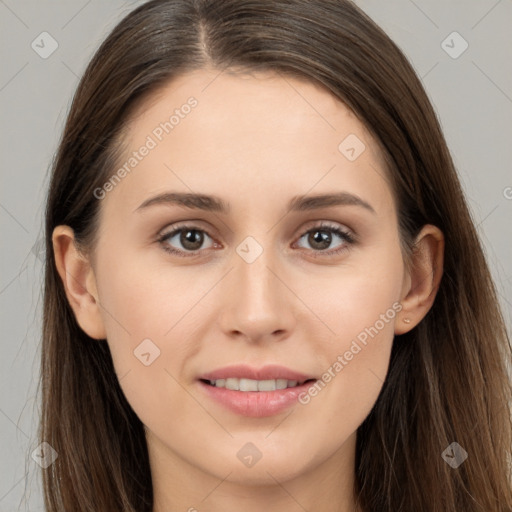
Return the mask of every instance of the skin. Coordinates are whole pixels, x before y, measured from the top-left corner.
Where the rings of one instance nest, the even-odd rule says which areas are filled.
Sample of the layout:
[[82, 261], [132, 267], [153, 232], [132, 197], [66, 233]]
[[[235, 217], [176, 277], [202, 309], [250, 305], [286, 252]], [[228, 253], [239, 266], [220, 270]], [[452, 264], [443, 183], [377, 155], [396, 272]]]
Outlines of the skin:
[[[327, 91], [313, 83], [269, 73], [244, 74], [206, 69], [180, 76], [138, 109], [127, 131], [128, 158], [172, 111], [194, 96], [199, 104], [102, 200], [98, 243], [91, 258], [76, 251], [71, 228], [59, 225], [52, 234], [56, 261], [70, 303], [83, 330], [96, 340], [107, 339], [121, 387], [146, 428], [155, 498], [154, 511], [294, 511], [355, 512], [353, 491], [356, 431], [375, 403], [386, 377], [393, 337], [416, 327], [431, 307], [441, 278], [444, 246], [443, 233], [429, 224], [419, 233], [411, 271], [405, 266], [400, 249], [396, 208], [378, 145], [357, 117]], [[248, 418], [236, 414], [209, 400], [196, 381], [203, 372], [242, 362], [256, 366], [277, 363], [319, 378], [347, 351], [358, 334], [374, 324], [396, 302], [402, 308], [310, 402], [265, 418]], [[135, 211], [145, 200], [166, 191], [216, 194], [231, 205], [228, 215], [162, 203]], [[312, 211], [287, 212], [286, 205], [293, 196], [338, 192], [347, 191], [372, 204], [375, 214], [357, 205], [332, 206]], [[164, 252], [163, 243], [185, 252], [179, 234], [160, 244], [158, 235], [184, 221], [205, 232], [196, 256], [180, 257]], [[326, 250], [306, 234], [323, 221], [357, 235], [357, 243], [350, 245], [333, 232]], [[352, 162], [337, 149], [341, 141], [354, 133], [367, 148]], [[149, 337], [161, 353], [148, 367], [134, 356], [134, 350]], [[264, 251], [250, 264], [235, 250], [250, 235]], [[261, 452], [261, 460], [247, 468], [236, 455], [248, 441]], [[345, 246], [340, 255], [321, 254]]]

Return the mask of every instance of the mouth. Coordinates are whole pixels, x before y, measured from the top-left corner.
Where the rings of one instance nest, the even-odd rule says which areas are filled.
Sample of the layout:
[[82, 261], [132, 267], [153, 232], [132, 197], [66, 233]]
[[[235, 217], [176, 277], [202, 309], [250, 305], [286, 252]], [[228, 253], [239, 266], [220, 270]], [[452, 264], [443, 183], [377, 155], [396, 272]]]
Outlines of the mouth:
[[297, 404], [302, 396], [317, 379], [310, 374], [303, 373], [284, 366], [273, 364], [268, 364], [262, 367], [256, 367], [245, 364], [239, 364], [220, 368], [198, 376], [197, 382], [202, 393], [209, 399], [223, 408], [242, 416], [251, 417], [265, 417], [277, 414]]
[[299, 381], [297, 380], [291, 380], [283, 378], [259, 380], [244, 378], [229, 377], [229, 378], [209, 380], [211, 379], [198, 379], [202, 382], [210, 386], [218, 388], [223, 388], [228, 390], [246, 392], [267, 392], [298, 387], [316, 380], [312, 378]]
[[198, 378], [199, 387], [207, 398], [220, 406], [224, 409], [241, 416], [256, 418], [269, 417], [280, 413], [300, 403], [300, 397], [307, 392], [310, 386], [318, 381], [314, 378], [301, 378], [301, 380], [282, 378], [268, 379], [252, 379], [244, 377], [228, 377], [224, 375], [223, 378]]

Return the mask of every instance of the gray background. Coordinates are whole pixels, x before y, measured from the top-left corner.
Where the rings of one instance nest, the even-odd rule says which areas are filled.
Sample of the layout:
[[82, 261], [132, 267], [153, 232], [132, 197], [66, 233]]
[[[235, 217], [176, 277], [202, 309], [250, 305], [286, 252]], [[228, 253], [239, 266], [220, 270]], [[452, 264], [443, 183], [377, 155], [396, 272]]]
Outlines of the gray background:
[[[0, 368], [0, 512], [20, 510], [43, 511], [38, 465], [30, 456], [37, 446], [36, 431], [40, 406], [37, 384], [39, 372], [42, 283], [42, 259], [40, 242], [43, 231], [44, 198], [48, 180], [48, 171], [78, 79], [99, 43], [120, 19], [141, 1], [60, 0], [28, 1], [0, 0], [1, 67], [0, 78], [1, 135], [0, 140], [1, 175], [0, 214], [2, 249], [0, 253], [0, 294], [2, 329]], [[512, 324], [512, 122], [512, 0], [445, 1], [409, 0], [358, 0], [357, 4], [377, 22], [405, 52], [422, 80], [441, 122], [489, 260], [509, 329]], [[31, 47], [32, 41], [40, 42], [41, 32], [47, 32], [59, 43], [56, 51], [44, 59]], [[45, 52], [50, 48], [50, 40], [45, 38]], [[467, 40], [468, 48], [458, 56], [464, 45]], [[455, 31], [462, 36], [448, 36]]]

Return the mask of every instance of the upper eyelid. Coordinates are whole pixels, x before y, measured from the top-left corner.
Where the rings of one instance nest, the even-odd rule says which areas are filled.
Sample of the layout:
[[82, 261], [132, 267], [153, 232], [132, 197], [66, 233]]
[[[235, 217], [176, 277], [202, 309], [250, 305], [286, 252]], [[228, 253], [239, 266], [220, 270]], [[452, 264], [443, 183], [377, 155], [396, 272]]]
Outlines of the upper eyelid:
[[204, 232], [211, 238], [214, 238], [210, 233], [209, 229], [202, 227], [195, 223], [198, 221], [191, 221], [187, 222], [174, 224], [170, 227], [169, 226], [159, 231], [158, 238], [167, 237], [181, 230], [188, 229], [193, 229]]
[[[193, 220], [191, 221], [178, 221], [159, 230], [158, 235], [163, 236], [170, 234], [181, 229], [190, 228], [196, 229], [206, 232], [208, 235], [211, 231], [215, 232], [217, 230], [213, 229], [205, 228], [200, 225], [202, 221], [198, 220]], [[318, 220], [316, 221], [309, 221], [306, 228], [301, 228], [306, 232], [311, 229], [320, 228], [336, 228], [347, 231], [351, 234], [355, 236], [355, 234], [353, 230], [344, 224], [333, 221]]]

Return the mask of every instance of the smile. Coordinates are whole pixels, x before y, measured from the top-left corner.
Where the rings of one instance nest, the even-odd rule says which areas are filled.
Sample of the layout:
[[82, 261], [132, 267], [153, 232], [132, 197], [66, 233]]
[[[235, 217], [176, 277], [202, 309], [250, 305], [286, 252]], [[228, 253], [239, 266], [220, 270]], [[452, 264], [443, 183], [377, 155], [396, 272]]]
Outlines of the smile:
[[278, 379], [260, 380], [256, 380], [245, 378], [225, 378], [227, 379], [205, 380], [209, 385], [230, 390], [240, 391], [244, 392], [255, 391], [265, 392], [297, 387], [303, 384], [309, 380], [312, 381], [315, 379], [310, 379], [300, 382], [296, 380]]

